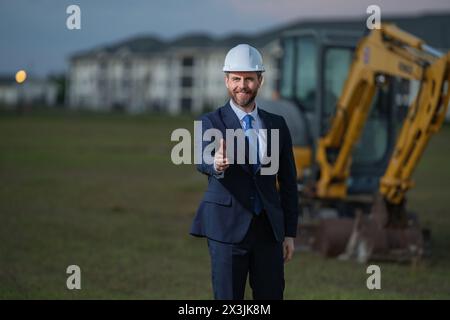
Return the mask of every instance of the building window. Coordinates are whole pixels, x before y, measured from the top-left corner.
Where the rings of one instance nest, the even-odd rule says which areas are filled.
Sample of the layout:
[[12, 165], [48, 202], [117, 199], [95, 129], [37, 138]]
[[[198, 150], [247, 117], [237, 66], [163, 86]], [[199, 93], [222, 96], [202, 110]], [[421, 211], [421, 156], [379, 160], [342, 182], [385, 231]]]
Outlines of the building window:
[[105, 90], [106, 86], [106, 82], [104, 78], [100, 78], [98, 81], [98, 86], [99, 90]]
[[194, 63], [194, 58], [191, 56], [187, 56], [189, 57], [183, 57], [182, 62], [182, 66], [185, 67], [192, 67]]
[[190, 98], [182, 98], [181, 101], [181, 110], [184, 112], [190, 112], [192, 107], [192, 99]]
[[184, 88], [189, 88], [193, 87], [193, 78], [191, 77], [187, 77], [185, 76], [181, 78], [181, 86]]

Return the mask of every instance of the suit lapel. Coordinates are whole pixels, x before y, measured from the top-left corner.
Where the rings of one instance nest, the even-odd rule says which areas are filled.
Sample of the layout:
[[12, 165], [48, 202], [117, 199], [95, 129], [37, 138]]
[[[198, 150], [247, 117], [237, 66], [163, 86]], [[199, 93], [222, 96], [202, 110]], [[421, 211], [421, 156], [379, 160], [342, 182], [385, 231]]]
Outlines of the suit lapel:
[[[226, 129], [234, 129], [232, 130], [242, 129], [240, 122], [236, 114], [233, 110], [229, 102], [221, 108], [221, 116], [224, 123]], [[247, 164], [239, 164], [244, 170], [250, 174], [252, 174], [251, 170]], [[235, 157], [234, 161], [237, 161], [236, 149], [236, 145], [233, 147], [235, 148], [234, 153]], [[249, 155], [245, 154], [246, 161], [248, 162], [248, 156]], [[224, 132], [224, 133], [226, 137], [226, 132]]]
[[222, 119], [225, 125], [226, 129], [234, 129], [234, 130], [242, 128], [238, 118], [235, 113], [231, 107], [229, 103], [228, 103], [222, 107], [221, 112]]
[[[267, 143], [265, 155], [267, 156], [271, 156], [271, 130], [273, 127], [272, 119], [266, 111], [258, 107], [258, 113], [260, 118], [262, 119], [265, 130], [266, 128], [267, 139]], [[266, 165], [261, 165], [265, 167], [269, 165], [269, 164]]]

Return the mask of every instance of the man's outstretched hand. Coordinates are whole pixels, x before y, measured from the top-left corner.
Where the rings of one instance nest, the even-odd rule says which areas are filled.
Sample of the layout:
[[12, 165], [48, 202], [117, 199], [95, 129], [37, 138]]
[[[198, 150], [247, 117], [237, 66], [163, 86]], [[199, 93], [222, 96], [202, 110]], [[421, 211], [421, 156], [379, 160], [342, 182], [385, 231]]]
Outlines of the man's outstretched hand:
[[226, 145], [224, 139], [221, 139], [219, 148], [215, 154], [214, 159], [214, 167], [217, 172], [221, 173], [225, 171], [229, 166], [228, 158], [226, 156]]
[[283, 244], [283, 253], [284, 261], [285, 263], [289, 262], [292, 258], [294, 253], [295, 248], [294, 245], [294, 238], [290, 237], [285, 237]]

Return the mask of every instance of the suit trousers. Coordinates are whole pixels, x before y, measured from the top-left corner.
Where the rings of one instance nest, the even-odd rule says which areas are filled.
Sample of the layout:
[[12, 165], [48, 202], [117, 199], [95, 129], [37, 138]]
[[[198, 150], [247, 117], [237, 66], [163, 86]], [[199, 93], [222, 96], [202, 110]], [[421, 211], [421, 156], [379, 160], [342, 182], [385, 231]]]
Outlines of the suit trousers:
[[251, 290], [252, 288], [253, 299], [258, 300], [268, 299], [273, 300], [282, 300], [285, 285], [284, 276], [284, 264], [282, 242], [277, 242], [274, 236], [270, 223], [264, 210], [258, 215], [254, 215], [248, 231], [243, 240], [237, 244], [222, 243], [214, 240], [208, 239], [208, 246], [211, 259], [211, 273], [214, 298], [220, 300], [243, 300], [248, 274]]

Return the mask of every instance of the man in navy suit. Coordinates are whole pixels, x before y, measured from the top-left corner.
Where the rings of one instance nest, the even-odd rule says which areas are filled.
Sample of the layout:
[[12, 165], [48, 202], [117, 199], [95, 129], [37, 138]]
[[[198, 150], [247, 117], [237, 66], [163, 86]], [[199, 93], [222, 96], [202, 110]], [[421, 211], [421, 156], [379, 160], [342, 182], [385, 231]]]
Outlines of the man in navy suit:
[[[208, 176], [208, 186], [192, 224], [191, 234], [195, 236], [206, 237], [211, 259], [212, 283], [215, 299], [243, 299], [248, 274], [254, 299], [282, 299], [285, 285], [284, 276], [284, 263], [292, 259], [294, 251], [294, 239], [297, 231], [298, 209], [298, 199], [295, 164], [290, 133], [283, 117], [264, 111], [254, 100], [263, 81], [264, 67], [260, 53], [254, 48], [248, 45], [242, 44], [231, 49], [226, 56], [224, 66], [225, 82], [230, 98], [229, 102], [215, 111], [202, 116], [202, 133], [209, 129], [218, 130], [227, 138], [226, 129], [242, 130], [245, 134], [245, 149], [236, 148], [237, 143], [220, 139], [219, 146], [212, 155], [215, 162], [209, 164], [204, 160], [196, 166], [200, 172]], [[268, 164], [263, 161], [265, 156], [268, 160], [268, 153], [271, 153], [271, 161], [279, 164], [276, 173], [263, 173]], [[245, 163], [230, 163], [229, 155], [233, 155], [233, 159], [238, 159], [241, 149], [245, 154]], [[250, 139], [246, 132], [256, 132], [256, 139]], [[256, 161], [252, 161], [251, 152], [256, 153]], [[201, 150], [206, 149], [207, 143], [203, 141]], [[278, 130], [278, 136], [270, 134], [274, 130]], [[233, 150], [227, 150], [227, 145], [233, 145]], [[273, 137], [279, 138], [272, 142]], [[273, 146], [277, 146], [274, 153]], [[267, 134], [261, 134], [266, 130]]]

